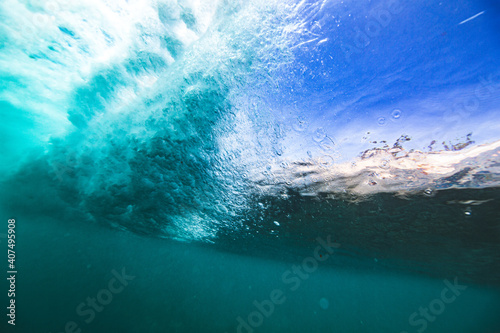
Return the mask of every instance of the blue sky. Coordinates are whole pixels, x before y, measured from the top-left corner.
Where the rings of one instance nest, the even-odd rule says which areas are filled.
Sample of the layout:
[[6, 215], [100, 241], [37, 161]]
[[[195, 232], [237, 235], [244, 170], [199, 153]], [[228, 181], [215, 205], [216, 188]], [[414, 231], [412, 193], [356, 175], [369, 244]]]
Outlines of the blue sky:
[[[298, 80], [292, 85], [287, 72], [279, 96], [284, 109], [294, 106], [292, 113], [306, 118], [312, 131], [320, 127], [344, 145], [342, 155], [348, 158], [373, 145], [362, 144], [368, 131], [372, 141], [386, 140], [391, 144], [402, 134], [409, 135], [414, 142], [408, 144], [410, 148], [423, 149], [433, 140], [458, 142], [470, 132], [477, 144], [499, 140], [500, 70], [499, 5], [492, 1], [438, 1], [416, 2], [383, 0], [379, 1], [308, 2], [303, 5], [308, 24], [294, 49], [295, 61], [287, 70], [292, 70]], [[478, 14], [474, 19], [462, 22]]]

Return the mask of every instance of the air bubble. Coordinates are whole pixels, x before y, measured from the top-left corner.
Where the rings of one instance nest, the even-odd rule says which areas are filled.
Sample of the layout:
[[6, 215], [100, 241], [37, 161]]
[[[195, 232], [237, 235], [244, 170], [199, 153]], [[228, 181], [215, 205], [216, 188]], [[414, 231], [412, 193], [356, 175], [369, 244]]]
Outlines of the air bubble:
[[377, 121], [378, 125], [381, 126], [385, 126], [387, 121], [385, 117], [379, 117]]
[[224, 215], [228, 214], [229, 210], [225, 206], [221, 204], [217, 204], [216, 206], [216, 210], [220, 213]]
[[46, 26], [49, 22], [49, 16], [44, 14], [38, 13], [33, 16], [33, 23], [40, 28]]
[[274, 221], [274, 223], [276, 226], [280, 226], [279, 222], [278, 221]]
[[320, 166], [325, 167], [329, 167], [333, 165], [334, 163], [334, 158], [328, 155], [322, 155], [319, 160]]
[[427, 196], [432, 196], [434, 193], [432, 189], [428, 188], [424, 190], [424, 194]]
[[472, 212], [472, 211], [471, 207], [466, 207], [464, 210], [464, 214], [467, 216], [471, 216]]
[[391, 116], [392, 119], [396, 120], [400, 119], [402, 114], [401, 110], [397, 109], [396, 109], [392, 111]]
[[326, 136], [325, 130], [324, 129], [320, 127], [315, 130], [313, 134], [313, 140], [317, 142], [321, 142]]
[[319, 302], [320, 307], [324, 310], [327, 310], [329, 307], [329, 303], [328, 299], [324, 298], [321, 298]]
[[382, 160], [379, 166], [382, 169], [389, 169], [390, 167], [390, 162], [387, 160]]
[[326, 136], [319, 144], [321, 149], [326, 152], [330, 152], [334, 150], [335, 146], [335, 142], [330, 137]]
[[286, 162], [281, 162], [280, 164], [280, 168], [281, 167], [285, 169], [289, 167], [289, 164]]
[[45, 4], [44, 9], [47, 11], [45, 12], [53, 13], [61, 10], [58, 3], [54, 1], [50, 1]]
[[280, 184], [285, 183], [285, 179], [282, 177], [276, 177], [272, 180], [275, 185], [276, 185]]
[[294, 121], [292, 127], [295, 131], [302, 132], [307, 129], [308, 125], [307, 121], [302, 117], [297, 117]]

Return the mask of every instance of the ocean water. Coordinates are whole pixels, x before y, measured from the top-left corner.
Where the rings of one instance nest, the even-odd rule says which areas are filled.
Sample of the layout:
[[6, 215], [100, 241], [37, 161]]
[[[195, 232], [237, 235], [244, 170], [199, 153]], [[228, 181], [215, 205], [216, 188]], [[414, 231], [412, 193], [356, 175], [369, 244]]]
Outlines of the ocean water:
[[3, 220], [0, 235], [3, 260], [1, 332], [153, 332], [500, 332], [500, 191], [500, 83], [499, 4], [495, 1], [408, 2], [401, 0], [329, 1], [94, 0], [85, 2], [66, 0], [5, 0], [0, 3], [0, 212]]

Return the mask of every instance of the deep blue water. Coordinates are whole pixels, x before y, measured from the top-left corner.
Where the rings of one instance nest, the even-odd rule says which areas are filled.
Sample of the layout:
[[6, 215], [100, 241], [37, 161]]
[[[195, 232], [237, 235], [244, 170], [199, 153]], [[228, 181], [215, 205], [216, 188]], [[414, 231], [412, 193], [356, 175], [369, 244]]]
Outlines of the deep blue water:
[[[335, 1], [210, 1], [196, 0], [92, 1], [81, 3], [67, 0], [39, 1], [6, 0], [0, 3], [0, 187], [0, 211], [3, 221], [0, 234], [5, 276], [9, 278], [9, 219], [15, 219], [15, 296], [9, 296], [10, 281], [4, 278], [1, 332], [499, 332], [500, 284], [500, 191], [500, 112], [500, 7], [497, 1], [410, 1], [394, 0]], [[15, 325], [7, 315], [12, 298], [16, 300]]]

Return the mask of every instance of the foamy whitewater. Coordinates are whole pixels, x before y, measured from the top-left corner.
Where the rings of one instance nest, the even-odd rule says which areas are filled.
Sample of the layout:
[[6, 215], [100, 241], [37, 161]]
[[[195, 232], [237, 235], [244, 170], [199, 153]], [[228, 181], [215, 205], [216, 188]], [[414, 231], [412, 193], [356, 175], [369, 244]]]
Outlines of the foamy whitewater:
[[[401, 0], [351, 1], [102, 0], [76, 1], [3, 0], [0, 4], [0, 114], [1, 118], [0, 209], [5, 220], [16, 219], [19, 273], [18, 326], [5, 326], [13, 332], [305, 332], [496, 332], [499, 323], [494, 310], [500, 305], [500, 223], [498, 211], [500, 176], [500, 47], [498, 39], [500, 9], [495, 1], [407, 2]], [[122, 265], [136, 277], [104, 310], [84, 310], [87, 296], [96, 294], [121, 271]], [[7, 246], [7, 227], [1, 228], [0, 246]], [[447, 287], [458, 301], [441, 300]], [[420, 312], [419, 306], [430, 306], [431, 315]], [[290, 267], [302, 264], [307, 274]], [[283, 291], [286, 302], [275, 292]]]

